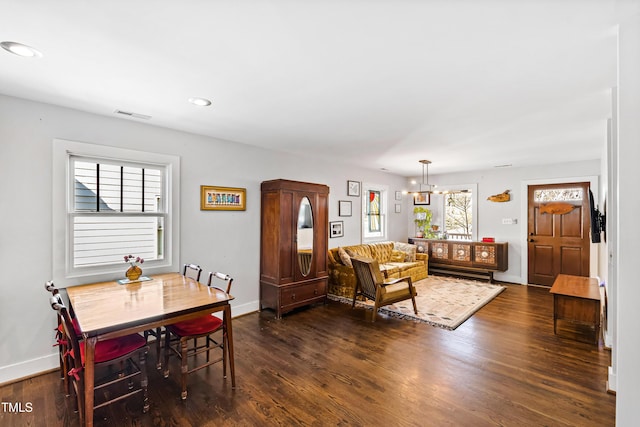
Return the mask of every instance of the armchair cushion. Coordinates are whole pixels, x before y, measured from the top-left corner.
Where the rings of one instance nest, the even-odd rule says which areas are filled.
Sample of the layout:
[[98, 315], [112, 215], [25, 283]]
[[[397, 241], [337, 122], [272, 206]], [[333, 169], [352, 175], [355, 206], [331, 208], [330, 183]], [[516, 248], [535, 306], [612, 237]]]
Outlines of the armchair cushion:
[[[400, 297], [407, 294], [409, 286], [408, 283], [407, 278], [403, 278], [404, 280], [394, 283], [389, 284], [383, 287], [382, 298], [382, 302], [389, 300], [395, 300]], [[417, 294], [415, 287], [411, 288], [413, 296], [416, 296]], [[401, 280], [400, 278], [395, 280]]]

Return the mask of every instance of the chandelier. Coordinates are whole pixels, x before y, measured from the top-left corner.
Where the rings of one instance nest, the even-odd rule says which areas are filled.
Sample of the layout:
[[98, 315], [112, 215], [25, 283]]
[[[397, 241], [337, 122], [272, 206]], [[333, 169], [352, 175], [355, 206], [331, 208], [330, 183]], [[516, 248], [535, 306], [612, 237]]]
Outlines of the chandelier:
[[[429, 184], [428, 166], [432, 163], [430, 160], [418, 160], [422, 165], [422, 181], [419, 185], [419, 191], [414, 194], [417, 195], [417, 193], [433, 193], [437, 185]], [[426, 169], [426, 183], [425, 180], [425, 167]]]

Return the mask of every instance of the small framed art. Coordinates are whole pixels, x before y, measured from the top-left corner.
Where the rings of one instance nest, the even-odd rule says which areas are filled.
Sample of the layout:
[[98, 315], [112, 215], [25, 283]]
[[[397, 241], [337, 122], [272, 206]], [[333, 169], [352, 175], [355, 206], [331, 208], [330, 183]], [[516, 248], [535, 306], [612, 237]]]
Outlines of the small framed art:
[[425, 191], [421, 192], [419, 192], [414, 194], [413, 199], [413, 204], [416, 205], [429, 205], [430, 203], [430, 193]]
[[207, 186], [201, 185], [201, 210], [246, 210], [246, 189], [242, 188], [236, 188], [212, 186]]
[[349, 201], [340, 200], [339, 203], [339, 213], [338, 215], [342, 217], [348, 217], [352, 216], [352, 203], [353, 202]]
[[395, 200], [397, 201], [401, 201], [402, 199], [402, 192], [400, 191], [395, 191]]
[[361, 193], [360, 185], [360, 181], [354, 181], [348, 180], [347, 183], [347, 195], [350, 196], [359, 197]]
[[401, 213], [401, 204], [395, 204], [395, 213]]
[[334, 221], [329, 223], [330, 234], [330, 238], [341, 237], [343, 237], [343, 221]]

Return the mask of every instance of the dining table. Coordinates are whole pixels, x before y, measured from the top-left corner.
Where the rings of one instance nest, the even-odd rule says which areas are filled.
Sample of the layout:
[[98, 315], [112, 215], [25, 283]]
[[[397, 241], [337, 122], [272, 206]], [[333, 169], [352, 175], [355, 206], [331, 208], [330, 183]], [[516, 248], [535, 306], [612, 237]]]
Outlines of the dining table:
[[227, 348], [232, 387], [235, 387], [235, 373], [230, 301], [234, 298], [222, 290], [202, 284], [179, 273], [164, 273], [144, 277], [142, 281], [121, 284], [117, 280], [79, 285], [66, 288], [70, 304], [81, 331], [85, 348], [84, 375], [85, 415], [84, 419], [87, 426], [93, 426], [94, 394], [94, 364], [95, 346], [98, 341], [119, 337], [199, 317], [211, 313], [222, 311], [227, 333]]

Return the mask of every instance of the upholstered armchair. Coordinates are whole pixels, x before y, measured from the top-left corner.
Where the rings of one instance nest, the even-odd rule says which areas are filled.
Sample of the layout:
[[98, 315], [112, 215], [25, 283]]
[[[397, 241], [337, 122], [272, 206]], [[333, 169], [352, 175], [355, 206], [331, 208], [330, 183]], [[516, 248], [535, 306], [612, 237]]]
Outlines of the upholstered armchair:
[[374, 309], [372, 317], [372, 323], [376, 319], [378, 308], [387, 305], [401, 301], [411, 299], [415, 313], [417, 314], [417, 307], [415, 301], [416, 292], [410, 276], [386, 280], [383, 276], [377, 261], [371, 258], [357, 257], [352, 257], [351, 260], [357, 278], [356, 289], [353, 298], [352, 307], [354, 307], [357, 296], [361, 295], [369, 299], [374, 301]]

